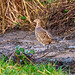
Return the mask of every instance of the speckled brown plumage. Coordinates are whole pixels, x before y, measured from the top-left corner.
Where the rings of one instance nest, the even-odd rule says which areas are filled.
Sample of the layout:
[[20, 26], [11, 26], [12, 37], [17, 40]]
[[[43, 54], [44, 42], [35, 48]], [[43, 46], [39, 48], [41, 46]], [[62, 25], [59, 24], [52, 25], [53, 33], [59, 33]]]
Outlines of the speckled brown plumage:
[[35, 33], [36, 38], [44, 47], [46, 44], [50, 44], [52, 41], [52, 35], [46, 30], [41, 27], [41, 23], [39, 19], [35, 19], [34, 22], [36, 22]]

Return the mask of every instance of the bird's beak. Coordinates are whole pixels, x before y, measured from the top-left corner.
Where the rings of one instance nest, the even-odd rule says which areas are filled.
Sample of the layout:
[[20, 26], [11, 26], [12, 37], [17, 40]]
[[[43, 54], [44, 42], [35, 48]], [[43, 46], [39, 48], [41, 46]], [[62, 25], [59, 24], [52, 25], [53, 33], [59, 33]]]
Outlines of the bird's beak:
[[35, 21], [36, 20], [32, 21], [35, 22]]
[[35, 27], [36, 25], [35, 20], [33, 20]]

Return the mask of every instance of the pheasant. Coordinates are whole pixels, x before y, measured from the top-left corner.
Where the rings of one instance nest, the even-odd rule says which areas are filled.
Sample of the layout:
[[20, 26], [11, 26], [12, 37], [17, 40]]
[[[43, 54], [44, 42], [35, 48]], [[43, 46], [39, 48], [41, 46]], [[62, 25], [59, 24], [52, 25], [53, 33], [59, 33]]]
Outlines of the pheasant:
[[46, 30], [41, 27], [41, 23], [40, 19], [35, 19], [34, 22], [36, 23], [35, 32], [36, 39], [44, 46], [45, 46], [51, 43], [54, 39], [61, 40], [61, 39], [54, 37]]
[[[40, 19], [35, 19], [34, 22], [36, 23], [35, 32], [36, 39], [45, 47], [48, 48], [46, 50], [42, 52], [43, 54], [43, 56], [39, 57], [41, 58], [45, 56], [49, 53], [48, 50], [50, 49], [50, 45], [53, 40], [63, 40], [52, 36], [51, 33], [50, 33], [46, 30], [41, 27], [41, 23]], [[41, 53], [40, 51], [39, 53]], [[46, 53], [46, 52], [47, 52], [48, 53]], [[45, 54], [44, 54], [44, 53], [45, 53]]]

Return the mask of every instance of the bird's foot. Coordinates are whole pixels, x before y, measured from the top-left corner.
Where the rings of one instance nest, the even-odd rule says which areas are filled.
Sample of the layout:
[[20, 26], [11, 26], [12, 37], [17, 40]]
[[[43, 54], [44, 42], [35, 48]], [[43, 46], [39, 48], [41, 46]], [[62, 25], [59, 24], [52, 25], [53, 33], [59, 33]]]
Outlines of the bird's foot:
[[46, 46], [46, 49], [50, 49], [50, 45], [48, 44], [44, 45]]
[[49, 44], [49, 50], [51, 46]]
[[44, 48], [43, 44], [42, 47]]

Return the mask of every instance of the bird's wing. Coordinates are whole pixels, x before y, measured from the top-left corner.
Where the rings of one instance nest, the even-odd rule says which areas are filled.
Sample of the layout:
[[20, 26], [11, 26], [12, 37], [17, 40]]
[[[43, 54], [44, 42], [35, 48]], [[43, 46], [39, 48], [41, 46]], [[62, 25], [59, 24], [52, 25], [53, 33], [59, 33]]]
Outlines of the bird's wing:
[[47, 31], [43, 29], [42, 29], [38, 31], [37, 34], [39, 38], [46, 41], [47, 39], [47, 41], [51, 39], [51, 37]]

